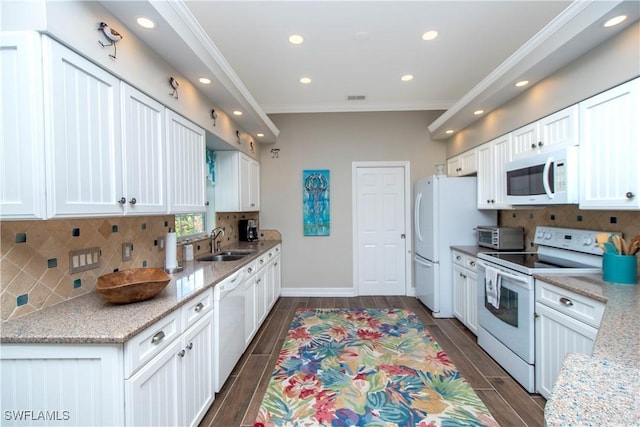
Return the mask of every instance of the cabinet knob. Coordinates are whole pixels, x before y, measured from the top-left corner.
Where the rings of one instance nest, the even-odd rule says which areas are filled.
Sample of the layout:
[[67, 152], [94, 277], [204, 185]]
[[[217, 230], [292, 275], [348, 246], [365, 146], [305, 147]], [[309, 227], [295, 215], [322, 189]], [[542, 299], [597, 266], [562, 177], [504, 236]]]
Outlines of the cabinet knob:
[[135, 205], [137, 202], [136, 198], [132, 198], [129, 202], [131, 205]]
[[210, 202], [209, 204], [209, 201], [206, 201], [205, 204], [205, 206], [209, 206]]
[[473, 268], [474, 267], [476, 266], [476, 262], [475, 261], [471, 261], [470, 264]]
[[193, 343], [191, 343], [193, 342], [189, 343], [186, 347], [189, 351], [190, 350], [193, 348]]
[[492, 204], [496, 202], [495, 201], [494, 199], [491, 199], [491, 202]]
[[541, 147], [545, 144], [541, 141], [538, 142], [538, 147]]
[[532, 143], [531, 146], [532, 149], [534, 149], [538, 146], [534, 143]]
[[196, 312], [200, 312], [204, 307], [205, 306], [201, 303], [199, 303], [194, 307], [194, 311]]
[[120, 205], [124, 205], [126, 203], [126, 199], [127, 198], [123, 197], [116, 202], [120, 204]]
[[185, 351], [184, 349], [182, 350], [179, 352], [178, 351], [178, 356], [183, 357], [184, 357], [186, 352]]
[[456, 260], [461, 260], [461, 256], [456, 256]]
[[627, 192], [625, 195], [627, 199], [631, 199], [635, 197], [634, 193], [632, 192]]

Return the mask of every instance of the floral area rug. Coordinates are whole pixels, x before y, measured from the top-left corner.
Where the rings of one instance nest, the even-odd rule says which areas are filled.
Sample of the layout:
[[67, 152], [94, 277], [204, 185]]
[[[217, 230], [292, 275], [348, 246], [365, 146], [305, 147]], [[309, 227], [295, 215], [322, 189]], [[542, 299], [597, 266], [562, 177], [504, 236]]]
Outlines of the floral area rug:
[[400, 309], [300, 309], [296, 312], [264, 397], [254, 426], [417, 426], [421, 427], [442, 426], [498, 426], [496, 422], [480, 399], [425, 328], [414, 312]]

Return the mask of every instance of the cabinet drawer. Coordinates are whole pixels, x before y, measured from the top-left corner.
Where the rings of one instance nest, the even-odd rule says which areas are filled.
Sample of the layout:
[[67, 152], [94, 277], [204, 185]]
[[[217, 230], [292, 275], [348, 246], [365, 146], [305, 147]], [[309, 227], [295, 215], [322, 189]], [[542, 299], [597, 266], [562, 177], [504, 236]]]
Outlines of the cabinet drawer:
[[540, 303], [553, 308], [575, 319], [583, 322], [596, 328], [598, 328], [605, 309], [605, 304], [574, 292], [558, 287], [536, 279], [536, 301]]
[[465, 255], [460, 252], [454, 251], [452, 251], [452, 259], [453, 263], [461, 266], [465, 267]]
[[181, 319], [181, 310], [176, 310], [141, 332], [125, 343], [125, 379], [130, 377], [134, 372], [158, 354], [182, 333]]
[[196, 323], [199, 319], [203, 318], [205, 314], [211, 310], [213, 306], [213, 298], [212, 289], [210, 289], [190, 301], [182, 307], [182, 321], [183, 329], [186, 330]]

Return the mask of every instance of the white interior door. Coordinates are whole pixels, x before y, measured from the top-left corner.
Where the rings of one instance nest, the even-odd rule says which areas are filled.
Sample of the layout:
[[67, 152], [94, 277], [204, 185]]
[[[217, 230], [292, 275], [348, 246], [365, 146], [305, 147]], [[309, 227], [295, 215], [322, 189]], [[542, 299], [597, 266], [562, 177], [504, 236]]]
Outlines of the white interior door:
[[408, 276], [407, 261], [407, 250], [408, 246], [406, 226], [408, 222], [406, 214], [409, 210], [407, 204], [409, 198], [407, 193], [408, 165], [400, 165], [378, 166], [374, 162], [370, 165], [364, 164], [354, 165], [354, 277], [359, 295], [407, 295], [406, 285]]

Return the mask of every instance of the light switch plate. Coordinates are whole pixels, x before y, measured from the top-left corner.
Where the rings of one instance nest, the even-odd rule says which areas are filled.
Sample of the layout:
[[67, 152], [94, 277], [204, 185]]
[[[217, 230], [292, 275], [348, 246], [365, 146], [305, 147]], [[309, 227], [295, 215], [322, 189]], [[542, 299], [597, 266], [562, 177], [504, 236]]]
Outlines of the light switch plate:
[[165, 250], [165, 240], [164, 236], [162, 236], [157, 238], [158, 245], [158, 251], [162, 252], [163, 251]]
[[132, 260], [133, 244], [131, 243], [123, 243], [122, 246], [122, 260], [123, 262], [130, 261]]
[[101, 264], [101, 251], [99, 247], [93, 247], [84, 249], [69, 251], [69, 260], [70, 274], [72, 274], [97, 268], [99, 268]]

